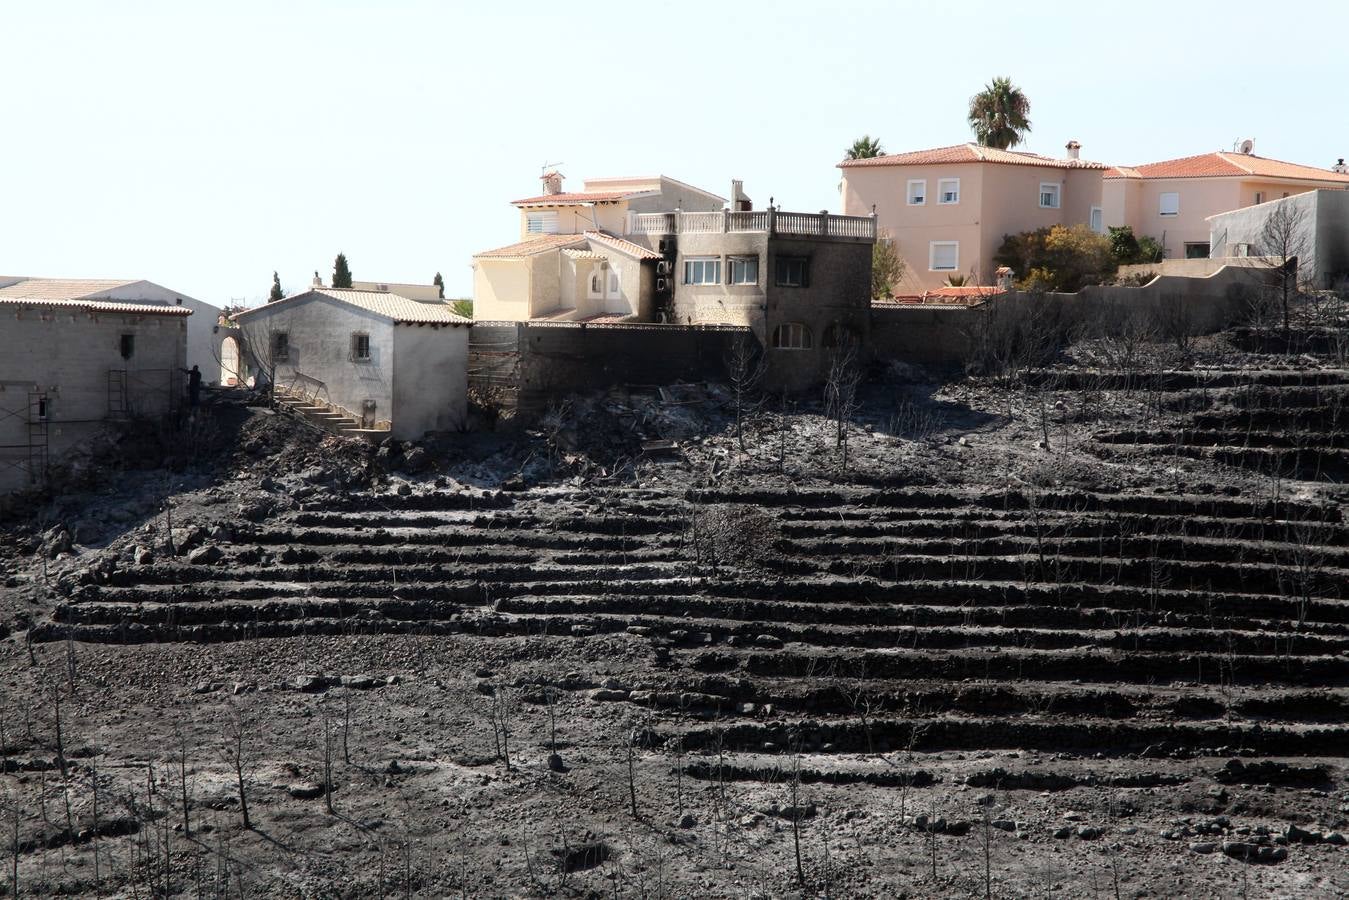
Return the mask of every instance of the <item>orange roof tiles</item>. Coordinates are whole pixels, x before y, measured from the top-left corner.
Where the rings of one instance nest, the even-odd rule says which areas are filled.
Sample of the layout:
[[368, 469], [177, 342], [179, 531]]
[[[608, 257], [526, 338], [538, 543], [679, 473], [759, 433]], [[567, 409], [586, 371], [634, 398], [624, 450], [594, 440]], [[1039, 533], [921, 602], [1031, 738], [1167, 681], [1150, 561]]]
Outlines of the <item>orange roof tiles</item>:
[[604, 192], [568, 192], [553, 194], [548, 194], [512, 201], [512, 205], [574, 205], [591, 202], [614, 202], [625, 198], [636, 192], [628, 191], [608, 191]]
[[1130, 167], [1115, 167], [1106, 174], [1107, 178], [1152, 178], [1261, 177], [1331, 182], [1349, 185], [1349, 176], [1322, 169], [1246, 154], [1221, 151]]
[[657, 260], [663, 258], [661, 254], [653, 251], [634, 243], [603, 232], [593, 231], [586, 231], [583, 236], [593, 241], [638, 259]]
[[1002, 164], [1071, 169], [1108, 169], [1107, 164], [1081, 159], [1059, 159], [1022, 151], [1004, 150], [967, 143], [953, 146], [854, 160], [845, 160], [837, 165], [841, 168], [895, 166], [939, 165], [983, 162]]
[[557, 234], [543, 236], [475, 254], [473, 258], [525, 258], [555, 249], [583, 245], [587, 239], [581, 234]]

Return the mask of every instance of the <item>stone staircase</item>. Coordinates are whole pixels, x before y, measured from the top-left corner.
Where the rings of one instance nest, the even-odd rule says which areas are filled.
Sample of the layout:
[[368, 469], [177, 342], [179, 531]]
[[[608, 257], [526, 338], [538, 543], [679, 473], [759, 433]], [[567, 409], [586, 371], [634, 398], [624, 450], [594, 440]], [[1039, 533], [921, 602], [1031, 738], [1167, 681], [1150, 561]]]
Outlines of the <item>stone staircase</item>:
[[363, 428], [359, 419], [341, 407], [310, 397], [278, 385], [275, 391], [275, 397], [278, 405], [297, 413], [315, 425], [340, 436], [355, 437], [377, 442], [389, 436], [389, 430], [377, 428]]

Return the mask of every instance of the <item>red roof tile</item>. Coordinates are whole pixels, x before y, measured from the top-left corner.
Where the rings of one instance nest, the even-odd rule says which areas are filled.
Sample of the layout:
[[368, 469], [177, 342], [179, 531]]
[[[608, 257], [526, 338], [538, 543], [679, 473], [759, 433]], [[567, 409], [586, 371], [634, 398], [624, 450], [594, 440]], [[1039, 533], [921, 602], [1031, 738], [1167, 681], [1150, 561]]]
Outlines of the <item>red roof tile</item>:
[[551, 250], [583, 245], [586, 239], [583, 235], [573, 234], [556, 234], [543, 236], [475, 254], [473, 258], [522, 258], [536, 255]]
[[512, 205], [574, 205], [591, 202], [612, 202], [624, 199], [634, 192], [614, 191], [607, 192], [567, 192], [548, 195], [549, 194], [512, 201]]
[[967, 143], [954, 146], [894, 154], [864, 159], [846, 160], [837, 165], [841, 168], [895, 166], [939, 165], [982, 162], [1002, 164], [1072, 169], [1109, 169], [1107, 165], [1089, 160], [1075, 159], [1059, 159], [1022, 151], [1004, 150]]
[[1115, 167], [1105, 176], [1109, 178], [1154, 178], [1263, 177], [1305, 180], [1349, 184], [1349, 176], [1322, 169], [1246, 154], [1221, 151], [1130, 167]]
[[584, 232], [585, 237], [602, 245], [610, 247], [629, 256], [639, 259], [657, 260], [663, 258], [661, 254], [653, 251], [634, 243], [603, 232], [593, 231]]

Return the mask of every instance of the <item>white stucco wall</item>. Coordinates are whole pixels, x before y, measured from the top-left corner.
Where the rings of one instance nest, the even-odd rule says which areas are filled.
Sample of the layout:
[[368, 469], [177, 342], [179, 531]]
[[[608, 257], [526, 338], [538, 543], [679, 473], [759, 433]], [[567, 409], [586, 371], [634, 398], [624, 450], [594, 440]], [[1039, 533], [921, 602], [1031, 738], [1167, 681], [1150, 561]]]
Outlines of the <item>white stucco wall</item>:
[[467, 422], [467, 374], [470, 325], [432, 325], [400, 324], [393, 328], [394, 359], [393, 436], [401, 440], [416, 440], [429, 431], [458, 430]]
[[[316, 294], [265, 306], [239, 317], [238, 323], [247, 343], [263, 356], [265, 362], [271, 334], [280, 330], [288, 333], [289, 351], [288, 358], [276, 361], [276, 382], [285, 387], [295, 372], [323, 381], [326, 388], [326, 401], [360, 419], [366, 399], [376, 402], [376, 421], [389, 421], [393, 413], [393, 324], [389, 319]], [[370, 361], [358, 362], [351, 359], [351, 337], [358, 332], [370, 335]]]
[[[172, 315], [132, 315], [79, 312], [48, 307], [6, 305], [0, 308], [0, 406], [10, 411], [27, 407], [28, 384], [35, 384], [49, 395], [48, 428], [50, 461], [58, 462], [72, 447], [100, 431], [109, 416], [109, 371], [126, 370], [128, 374], [128, 401], [132, 414], [152, 416], [167, 412], [174, 387], [183, 384], [182, 379], [173, 380], [172, 373], [184, 366], [188, 317]], [[0, 445], [26, 445], [28, 437], [27, 416], [20, 417], [0, 416]], [[25, 486], [29, 478], [26, 469], [0, 464], [0, 492]], [[120, 350], [122, 334], [135, 334], [135, 349], [130, 359], [123, 359]], [[7, 448], [0, 452], [12, 457], [16, 451]]]
[[193, 315], [188, 318], [187, 333], [186, 367], [198, 365], [203, 375], [203, 384], [217, 382], [219, 373], [218, 349], [215, 345], [213, 330], [221, 313], [221, 308], [154, 283], [143, 280], [92, 295], [96, 298], [159, 303], [181, 306], [192, 310]]

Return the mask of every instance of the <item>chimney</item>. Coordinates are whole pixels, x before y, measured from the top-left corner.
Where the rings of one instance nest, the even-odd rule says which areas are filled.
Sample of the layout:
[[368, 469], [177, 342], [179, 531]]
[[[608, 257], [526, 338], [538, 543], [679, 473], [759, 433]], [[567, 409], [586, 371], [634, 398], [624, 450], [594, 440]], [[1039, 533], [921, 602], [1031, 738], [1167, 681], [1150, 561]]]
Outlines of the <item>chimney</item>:
[[996, 284], [998, 288], [1005, 291], [1009, 291], [1013, 288], [1014, 276], [1013, 270], [1009, 267], [1004, 266], [998, 268], [995, 273]]
[[562, 192], [562, 187], [563, 175], [556, 170], [549, 170], [540, 177], [543, 184], [543, 193], [546, 195], [555, 195]]
[[316, 288], [323, 287], [323, 282], [317, 271], [315, 271], [313, 276], [312, 287]]
[[743, 191], [743, 182], [740, 180], [732, 180], [731, 184], [730, 203], [731, 210], [739, 212], [752, 210], [752, 203], [750, 199]]
[[1066, 144], [1067, 158], [1071, 160], [1075, 160], [1079, 159], [1080, 150], [1081, 144], [1076, 140], [1071, 140]]
[[1332, 171], [1341, 174], [1349, 174], [1349, 166], [1346, 166], [1345, 159], [1343, 158], [1339, 158], [1335, 166], [1332, 167]]

